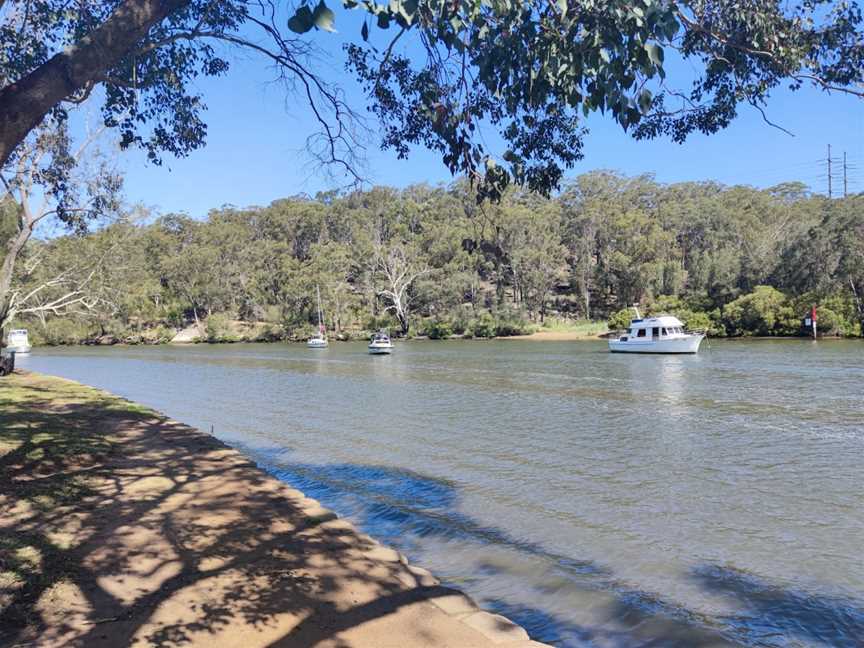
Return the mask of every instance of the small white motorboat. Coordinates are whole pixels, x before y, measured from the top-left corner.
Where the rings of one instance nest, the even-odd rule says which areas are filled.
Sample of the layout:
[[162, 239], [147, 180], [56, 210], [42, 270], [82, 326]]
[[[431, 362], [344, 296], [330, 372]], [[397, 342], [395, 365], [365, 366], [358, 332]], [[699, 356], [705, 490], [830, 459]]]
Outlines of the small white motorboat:
[[17, 354], [28, 354], [32, 348], [29, 342], [28, 333], [27, 329], [16, 329], [10, 331], [7, 338], [7, 349], [13, 351]]
[[676, 317], [666, 315], [647, 318], [641, 318], [637, 309], [635, 319], [631, 320], [629, 330], [615, 339], [609, 339], [608, 344], [610, 352], [629, 353], [685, 354], [696, 354], [701, 343], [705, 336], [703, 332], [690, 332], [686, 331], [683, 323]]
[[308, 339], [307, 344], [308, 348], [320, 349], [328, 347], [328, 342], [326, 336], [326, 331], [323, 320], [320, 297], [320, 290], [316, 285], [318, 324], [318, 332]]
[[374, 335], [368, 347], [369, 353], [375, 355], [392, 354], [393, 346], [392, 342], [389, 337], [389, 336], [386, 332], [380, 331]]

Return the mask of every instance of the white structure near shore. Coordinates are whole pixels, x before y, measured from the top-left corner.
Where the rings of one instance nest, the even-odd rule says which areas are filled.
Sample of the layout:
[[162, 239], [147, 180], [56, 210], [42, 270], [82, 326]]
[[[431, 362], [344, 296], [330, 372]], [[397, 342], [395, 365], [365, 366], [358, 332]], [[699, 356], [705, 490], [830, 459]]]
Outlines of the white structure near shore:
[[7, 338], [7, 349], [18, 354], [28, 354], [31, 350], [31, 346], [29, 342], [28, 331], [25, 329], [16, 329], [10, 331]]
[[682, 322], [676, 317], [667, 315], [648, 318], [639, 318], [637, 310], [637, 318], [631, 320], [629, 330], [617, 338], [609, 339], [608, 344], [610, 352], [673, 354], [696, 354], [701, 343], [705, 336], [702, 332], [687, 332]]

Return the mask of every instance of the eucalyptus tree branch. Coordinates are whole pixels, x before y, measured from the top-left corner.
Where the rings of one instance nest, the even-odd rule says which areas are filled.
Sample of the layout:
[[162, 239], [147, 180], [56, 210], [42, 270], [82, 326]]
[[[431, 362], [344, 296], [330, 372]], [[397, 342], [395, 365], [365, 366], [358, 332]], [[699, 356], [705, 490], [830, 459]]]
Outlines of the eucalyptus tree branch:
[[200, 30], [197, 28], [188, 32], [181, 32], [165, 38], [149, 42], [133, 51], [133, 56], [142, 56], [162, 47], [181, 40], [192, 41], [202, 37], [214, 37], [219, 35], [219, 33]]
[[[330, 157], [325, 161], [339, 165], [357, 181], [362, 182], [363, 178], [352, 161], [344, 158], [338, 151], [339, 142], [344, 143], [349, 150], [358, 146], [358, 141], [345, 130], [344, 119], [356, 119], [357, 115], [340, 99], [337, 91], [327, 86], [318, 76], [307, 69], [304, 64], [296, 60], [286, 43], [277, 31], [259, 22], [274, 39], [280, 50], [274, 51], [240, 36], [232, 34], [208, 33], [201, 36], [219, 40], [257, 52], [275, 63], [286, 81], [296, 80], [300, 82], [307, 103], [325, 135]], [[324, 102], [334, 114], [335, 124], [331, 124], [325, 117], [314, 93], [322, 97]], [[283, 75], [286, 70], [294, 75], [293, 80]]]
[[696, 20], [692, 19], [683, 11], [678, 8], [675, 12], [678, 19], [691, 31], [704, 35], [721, 44], [744, 53], [769, 59], [774, 59], [774, 53], [769, 51], [752, 48], [735, 41], [713, 31], [706, 27]]
[[783, 127], [771, 121], [768, 117], [765, 111], [755, 100], [751, 99], [749, 102], [760, 114], [764, 122], [768, 125], [794, 138], [795, 134]]
[[73, 46], [57, 54], [22, 78], [0, 90], [0, 167], [4, 166], [12, 152], [52, 109], [111, 67], [131, 50], [147, 33], [151, 27], [178, 9], [189, 4], [190, 0], [126, 0], [118, 6], [107, 20]]
[[864, 98], [864, 90], [859, 90], [847, 87], [842, 87], [832, 84], [817, 76], [803, 73], [797, 73], [791, 76], [792, 78], [798, 80], [808, 80], [828, 91], [834, 91], [861, 98]]

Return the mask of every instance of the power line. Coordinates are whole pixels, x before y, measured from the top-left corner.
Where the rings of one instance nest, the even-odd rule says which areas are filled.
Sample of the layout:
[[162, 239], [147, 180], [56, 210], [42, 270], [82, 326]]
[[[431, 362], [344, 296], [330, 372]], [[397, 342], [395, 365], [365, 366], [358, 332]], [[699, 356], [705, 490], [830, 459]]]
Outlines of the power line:
[[[832, 157], [832, 147], [830, 143], [827, 146], [828, 156], [821, 161], [827, 165], [827, 174], [820, 175], [820, 179], [827, 179], [827, 194], [829, 198], [833, 198], [834, 194], [834, 185], [835, 165], [839, 166], [841, 163], [841, 158]], [[848, 171], [854, 167], [848, 163], [847, 153], [844, 150], [842, 158], [843, 180], [843, 197], [848, 197]]]
[[843, 156], [843, 175], [844, 195], [845, 199], [848, 195], [847, 168], [847, 158], [845, 150]]

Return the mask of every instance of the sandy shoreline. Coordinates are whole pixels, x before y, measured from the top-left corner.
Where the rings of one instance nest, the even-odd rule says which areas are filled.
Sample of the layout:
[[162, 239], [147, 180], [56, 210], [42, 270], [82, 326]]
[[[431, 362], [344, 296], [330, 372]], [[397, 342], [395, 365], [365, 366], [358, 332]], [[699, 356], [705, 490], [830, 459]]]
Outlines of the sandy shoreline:
[[540, 647], [523, 629], [503, 617], [482, 611], [462, 592], [440, 586], [428, 571], [411, 565], [396, 551], [381, 545], [308, 497], [265, 473], [248, 458], [209, 435], [101, 391], [65, 380], [26, 372], [0, 381], [0, 646], [124, 646], [363, 647], [378, 648], [508, 646], [514, 648]]
[[534, 333], [529, 334], [495, 338], [502, 340], [520, 340], [543, 341], [589, 341], [606, 339], [604, 334], [588, 334], [570, 331], [539, 331]]
[[[587, 334], [576, 331], [539, 331], [530, 334], [484, 338], [479, 338], [455, 336], [441, 340], [435, 340], [422, 336], [408, 339], [402, 338], [395, 338], [396, 343], [428, 342], [443, 343], [450, 341], [465, 341], [483, 343], [492, 340], [566, 341], [593, 341], [606, 339], [606, 334]], [[181, 347], [214, 344], [227, 344], [238, 345], [249, 344], [288, 345], [305, 346], [306, 340], [291, 340], [263, 341], [242, 340], [227, 342], [209, 342], [190, 339], [182, 339], [161, 343], [145, 343], [137, 344], [122, 342], [107, 344], [67, 344], [34, 346], [34, 350], [57, 348], [100, 347], [176, 346]], [[330, 343], [335, 345], [366, 342], [366, 338], [358, 338], [350, 340], [331, 339]], [[779, 339], [777, 338], [763, 338], [767, 339]]]

